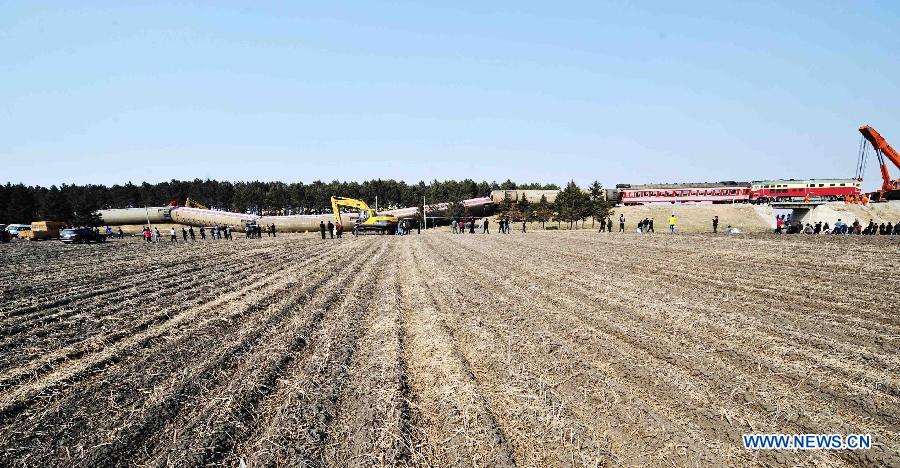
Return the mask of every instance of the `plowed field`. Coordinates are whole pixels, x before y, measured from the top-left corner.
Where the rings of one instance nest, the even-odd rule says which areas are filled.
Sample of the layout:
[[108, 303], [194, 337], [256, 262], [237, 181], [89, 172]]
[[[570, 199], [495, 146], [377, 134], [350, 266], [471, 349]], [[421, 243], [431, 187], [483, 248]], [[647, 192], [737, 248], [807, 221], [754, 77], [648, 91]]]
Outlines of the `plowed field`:
[[[132, 240], [90, 246], [19, 242], [0, 246], [0, 466], [480, 466], [636, 466], [807, 465], [811, 466], [900, 465], [900, 248], [895, 240], [879, 238], [599, 234], [584, 232], [538, 232], [529, 234], [372, 236], [325, 241], [311, 235], [154, 245]], [[874, 449], [857, 451], [745, 451], [741, 433], [873, 433]]]

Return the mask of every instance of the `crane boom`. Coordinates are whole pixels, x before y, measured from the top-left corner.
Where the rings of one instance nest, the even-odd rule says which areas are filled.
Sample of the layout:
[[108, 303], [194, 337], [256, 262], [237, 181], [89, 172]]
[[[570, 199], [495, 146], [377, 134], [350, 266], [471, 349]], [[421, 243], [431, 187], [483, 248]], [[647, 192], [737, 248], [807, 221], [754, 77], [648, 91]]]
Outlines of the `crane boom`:
[[880, 168], [883, 181], [881, 192], [888, 192], [900, 188], [900, 181], [891, 179], [887, 165], [883, 158], [887, 157], [897, 168], [900, 168], [900, 154], [874, 129], [870, 126], [864, 125], [859, 127], [859, 131], [862, 135], [872, 146], [875, 150], [879, 160]]

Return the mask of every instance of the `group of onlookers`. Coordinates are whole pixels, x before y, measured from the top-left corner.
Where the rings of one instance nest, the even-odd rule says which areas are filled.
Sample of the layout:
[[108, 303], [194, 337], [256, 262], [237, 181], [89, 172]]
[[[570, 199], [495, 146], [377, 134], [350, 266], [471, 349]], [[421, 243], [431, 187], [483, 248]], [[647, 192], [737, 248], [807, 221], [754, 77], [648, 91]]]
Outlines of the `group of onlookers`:
[[276, 227], [274, 223], [267, 226], [261, 226], [255, 223], [247, 223], [245, 226], [245, 237], [249, 239], [256, 238], [261, 238], [264, 231], [268, 237], [277, 237]]
[[[638, 221], [635, 232], [639, 234], [650, 233], [655, 232], [654, 225], [655, 221], [654, 218], [645, 217], [644, 219]], [[599, 232], [613, 232], [613, 223], [611, 217], [607, 217], [606, 220], [600, 220], [600, 227]], [[668, 220], [669, 232], [673, 235], [676, 231], [677, 219], [675, 213], [672, 213]], [[619, 219], [619, 232], [622, 233], [626, 232], [626, 218], [624, 214], [620, 214]], [[714, 232], [717, 228], [718, 224], [718, 216], [713, 220]]]
[[[451, 221], [451, 232], [454, 234], [462, 234], [467, 233], [474, 234], [478, 232], [485, 234], [490, 234], [490, 222], [488, 218], [483, 218], [479, 220], [471, 218], [469, 219], [455, 219]], [[507, 234], [511, 233], [511, 227], [510, 220], [506, 218], [502, 218], [498, 219], [498, 233]], [[527, 233], [527, 225], [523, 220], [521, 227], [523, 233]]]
[[[395, 233], [397, 235], [406, 235], [410, 234], [413, 229], [413, 223], [408, 220], [401, 220], [398, 224], [397, 229]], [[421, 227], [417, 220], [415, 224], [415, 228], [417, 233], [421, 234]]]
[[[226, 225], [217, 225], [210, 227], [200, 227], [196, 232], [193, 226], [185, 228], [181, 226], [180, 233], [183, 241], [195, 241], [199, 233], [200, 240], [206, 240], [208, 231], [209, 238], [214, 240], [219, 239], [233, 240], [233, 227]], [[141, 235], [146, 242], [160, 242], [165, 234], [160, 232], [158, 227], [152, 228], [149, 226], [144, 226]], [[171, 243], [178, 243], [179, 231], [173, 226], [168, 229], [167, 235]], [[273, 229], [269, 234], [274, 237], [275, 233]], [[248, 238], [252, 238], [248, 229]], [[120, 235], [123, 235], [120, 228]]]
[[877, 224], [872, 220], [865, 226], [857, 220], [852, 223], [845, 223], [839, 218], [832, 227], [829, 223], [820, 221], [813, 224], [809, 223], [791, 223], [789, 218], [783, 219], [777, 219], [775, 233], [796, 234], [800, 233], [807, 234], [829, 234], [852, 235], [900, 235], [900, 222], [894, 224], [890, 222]]

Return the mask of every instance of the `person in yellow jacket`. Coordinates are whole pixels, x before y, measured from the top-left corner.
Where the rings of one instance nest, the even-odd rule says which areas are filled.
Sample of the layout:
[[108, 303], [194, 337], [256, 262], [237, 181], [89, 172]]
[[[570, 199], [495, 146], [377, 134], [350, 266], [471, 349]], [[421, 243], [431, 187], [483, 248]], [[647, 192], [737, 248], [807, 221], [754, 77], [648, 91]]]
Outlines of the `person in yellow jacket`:
[[676, 217], [674, 213], [673, 212], [669, 219], [669, 227], [670, 233], [675, 233], [676, 225]]

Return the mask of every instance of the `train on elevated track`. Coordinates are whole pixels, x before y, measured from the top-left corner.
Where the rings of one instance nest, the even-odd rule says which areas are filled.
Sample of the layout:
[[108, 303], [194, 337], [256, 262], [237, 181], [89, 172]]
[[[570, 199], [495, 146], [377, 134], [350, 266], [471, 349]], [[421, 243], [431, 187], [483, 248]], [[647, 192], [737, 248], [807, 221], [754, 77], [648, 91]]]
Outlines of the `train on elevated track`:
[[[752, 203], [829, 201], [892, 200], [900, 199], [900, 180], [893, 179], [889, 172], [888, 161], [900, 169], [900, 155], [872, 126], [864, 125], [858, 128], [861, 135], [860, 149], [857, 165], [856, 177], [848, 179], [807, 179], [801, 180], [789, 179], [742, 182], [731, 181], [710, 183], [656, 184], [643, 185], [617, 184], [615, 193], [608, 197], [623, 205], [639, 205], [659, 203]], [[882, 178], [882, 186], [877, 192], [862, 194], [861, 185], [870, 147], [875, 151]]]
[[861, 194], [861, 181], [857, 179], [808, 179], [802, 180], [784, 179], [747, 182], [730, 181], [706, 183], [656, 184], [633, 185], [629, 184], [616, 184], [617, 203], [624, 205], [639, 205], [665, 203], [705, 203], [718, 204], [749, 203], [760, 204], [774, 202], [797, 201], [842, 201], [848, 198], [859, 198]]

